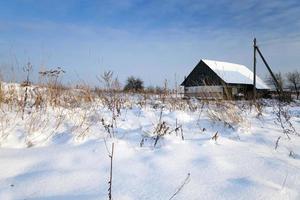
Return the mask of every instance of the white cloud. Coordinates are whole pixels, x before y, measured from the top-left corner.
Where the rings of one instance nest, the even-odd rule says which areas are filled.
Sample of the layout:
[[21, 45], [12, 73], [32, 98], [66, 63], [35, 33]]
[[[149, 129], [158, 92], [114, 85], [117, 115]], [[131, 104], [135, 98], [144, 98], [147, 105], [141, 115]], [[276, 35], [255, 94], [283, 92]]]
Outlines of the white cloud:
[[[83, 77], [80, 77], [93, 83], [97, 82], [93, 76], [107, 69], [114, 70], [123, 81], [130, 75], [137, 75], [144, 79], [147, 84], [161, 84], [166, 77], [172, 82], [176, 72], [180, 80], [188, 73], [201, 58], [206, 58], [234, 62], [252, 66], [252, 40], [255, 35], [261, 47], [272, 67], [276, 71], [292, 70], [298, 68], [298, 53], [300, 49], [299, 18], [298, 7], [289, 2], [285, 4], [279, 1], [273, 1], [272, 5], [267, 1], [221, 1], [222, 4], [226, 10], [217, 17], [221, 24], [224, 19], [233, 20], [231, 26], [221, 26], [213, 21], [204, 22], [202, 18], [190, 18], [193, 22], [185, 25], [185, 19], [172, 22], [165, 26], [156, 26], [146, 29], [137, 25], [126, 27], [111, 26], [107, 24], [99, 25], [80, 23], [54, 21], [46, 20], [2, 21], [1, 30], [10, 34], [3, 37], [0, 47], [0, 58], [6, 63], [11, 63], [13, 57], [7, 56], [10, 48], [17, 55], [20, 63], [26, 63], [29, 57], [35, 66], [45, 65], [49, 67], [64, 66], [68, 73], [69, 78], [77, 79], [74, 70]], [[151, 5], [158, 10], [151, 9], [140, 15], [145, 16], [152, 16], [163, 13], [170, 15], [191, 12], [191, 17], [198, 12], [202, 12], [206, 15], [219, 10], [214, 3], [200, 4], [196, 1], [173, 1], [173, 3], [161, 2]], [[128, 1], [124, 3], [112, 2], [118, 11], [135, 9], [135, 2]], [[150, 19], [145, 19], [144, 24], [152, 23]], [[114, 11], [110, 10], [104, 15], [109, 15]], [[264, 67], [260, 66], [261, 73], [264, 73]], [[112, 6], [104, 4], [105, 8]], [[144, 10], [134, 12], [144, 12]]]

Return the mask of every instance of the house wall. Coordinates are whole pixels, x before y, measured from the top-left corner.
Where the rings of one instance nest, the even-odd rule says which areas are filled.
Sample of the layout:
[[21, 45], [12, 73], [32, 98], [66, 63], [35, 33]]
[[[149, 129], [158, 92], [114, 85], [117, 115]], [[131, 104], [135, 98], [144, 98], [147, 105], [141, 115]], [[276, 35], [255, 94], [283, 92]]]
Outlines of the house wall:
[[184, 87], [184, 96], [187, 97], [196, 97], [202, 99], [251, 99], [252, 97], [253, 89], [249, 87], [246, 85], [228, 85], [226, 86], [220, 85], [216, 86], [198, 86]]
[[210, 92], [223, 93], [223, 87], [221, 86], [193, 86], [189, 87], [185, 87], [185, 93], [208, 93]]
[[203, 99], [222, 99], [224, 94], [223, 93], [223, 86], [192, 86], [190, 87], [185, 87], [184, 90], [184, 95], [187, 97], [197, 97]]

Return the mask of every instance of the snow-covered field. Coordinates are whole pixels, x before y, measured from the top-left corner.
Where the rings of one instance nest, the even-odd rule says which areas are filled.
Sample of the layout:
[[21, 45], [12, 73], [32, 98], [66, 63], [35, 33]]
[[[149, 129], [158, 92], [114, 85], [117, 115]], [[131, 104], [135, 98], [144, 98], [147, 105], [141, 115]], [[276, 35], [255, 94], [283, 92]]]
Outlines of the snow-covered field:
[[[131, 103], [126, 102], [112, 121], [112, 111], [99, 101], [83, 104], [79, 107], [71, 108], [58, 107], [26, 108], [23, 120], [21, 110], [1, 104], [0, 145], [0, 200], [17, 199], [44, 199], [48, 200], [67, 199], [108, 199], [110, 164], [109, 152], [114, 142], [112, 197], [116, 200], [140, 200], [144, 199], [167, 200], [177, 193], [172, 199], [196, 200], [201, 199], [300, 199], [300, 137], [291, 132], [289, 140], [277, 120], [276, 113], [269, 103], [264, 107], [261, 116], [257, 118], [257, 109], [242, 105], [248, 102], [240, 102], [236, 105], [229, 102], [223, 102], [226, 106], [218, 105], [214, 103], [206, 104], [194, 101], [184, 104], [183, 100], [178, 103], [163, 103], [157, 100], [150, 99], [141, 103], [141, 98], [132, 98]], [[300, 132], [300, 106], [294, 103], [285, 107], [291, 117], [290, 121], [297, 132]], [[160, 132], [155, 128], [163, 123]], [[279, 137], [277, 150], [274, 148]], [[155, 141], [161, 133], [155, 146]], [[183, 104], [175, 107], [174, 104]]]

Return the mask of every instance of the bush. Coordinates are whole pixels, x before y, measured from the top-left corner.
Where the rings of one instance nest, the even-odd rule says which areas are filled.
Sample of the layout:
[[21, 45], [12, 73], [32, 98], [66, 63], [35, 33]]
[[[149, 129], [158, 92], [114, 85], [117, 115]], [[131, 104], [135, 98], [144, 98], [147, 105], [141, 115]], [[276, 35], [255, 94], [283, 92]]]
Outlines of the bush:
[[129, 76], [126, 82], [126, 84], [124, 88], [125, 91], [131, 91], [135, 92], [142, 91], [144, 88], [143, 84], [144, 84], [142, 80], [139, 78], [135, 78], [134, 76], [130, 76], [130, 78]]

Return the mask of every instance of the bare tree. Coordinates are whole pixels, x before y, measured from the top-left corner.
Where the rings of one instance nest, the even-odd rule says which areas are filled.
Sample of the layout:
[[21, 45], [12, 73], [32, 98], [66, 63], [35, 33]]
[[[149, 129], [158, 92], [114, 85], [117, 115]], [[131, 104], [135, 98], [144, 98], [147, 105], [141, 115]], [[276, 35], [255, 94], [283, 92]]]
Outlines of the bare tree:
[[299, 95], [300, 93], [299, 89], [300, 85], [300, 74], [299, 72], [295, 70], [296, 71], [287, 73], [287, 80], [289, 84], [296, 93], [297, 99], [299, 99]]
[[[274, 74], [277, 81], [280, 87], [283, 88], [284, 84], [285, 86], [285, 81], [281, 73], [281, 72], [277, 73]], [[275, 86], [276, 89], [276, 85], [275, 81], [272, 76], [267, 76], [266, 80], [267, 84], [271, 86]]]

